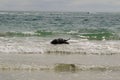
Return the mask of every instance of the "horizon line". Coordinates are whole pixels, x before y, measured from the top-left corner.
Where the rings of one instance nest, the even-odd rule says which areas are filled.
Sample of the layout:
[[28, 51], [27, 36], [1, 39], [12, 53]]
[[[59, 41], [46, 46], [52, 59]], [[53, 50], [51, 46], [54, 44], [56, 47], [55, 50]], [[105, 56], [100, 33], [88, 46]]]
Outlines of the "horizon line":
[[66, 11], [68, 10], [64, 11], [66, 10], [61, 11], [57, 10], [0, 10], [0, 12], [16, 12], [14, 11], [21, 12], [83, 12], [96, 13], [120, 13], [120, 11]]

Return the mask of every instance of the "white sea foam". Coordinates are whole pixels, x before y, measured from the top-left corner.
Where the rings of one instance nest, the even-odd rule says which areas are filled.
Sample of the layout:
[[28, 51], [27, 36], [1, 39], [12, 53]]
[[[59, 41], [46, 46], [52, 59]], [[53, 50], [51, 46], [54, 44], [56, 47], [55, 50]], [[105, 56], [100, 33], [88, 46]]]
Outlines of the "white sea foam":
[[97, 55], [106, 55], [119, 54], [120, 52], [120, 41], [89, 41], [75, 40], [71, 40], [69, 45], [65, 44], [59, 45], [54, 45], [50, 44], [50, 40], [45, 40], [38, 38], [0, 38], [0, 52], [5, 53], [27, 53], [31, 54], [38, 53], [48, 53], [53, 54], [51, 53], [62, 54], [84, 54], [88, 55], [92, 54]]

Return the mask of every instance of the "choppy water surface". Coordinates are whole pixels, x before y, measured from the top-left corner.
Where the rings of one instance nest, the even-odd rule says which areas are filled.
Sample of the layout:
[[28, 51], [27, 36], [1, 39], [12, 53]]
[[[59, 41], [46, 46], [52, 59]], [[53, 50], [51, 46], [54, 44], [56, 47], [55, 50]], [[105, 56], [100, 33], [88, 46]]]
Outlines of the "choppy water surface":
[[[78, 12], [74, 12], [76, 13], [68, 12], [13, 12], [1, 11], [0, 14], [0, 80], [74, 80], [72, 79], [79, 80], [120, 80], [119, 74], [120, 74], [120, 38], [120, 32], [119, 34], [120, 26], [120, 14], [118, 13], [100, 13]], [[50, 41], [54, 39], [55, 38], [60, 38], [58, 37], [66, 38], [64, 39], [71, 38], [69, 41], [70, 44], [54, 45], [50, 44]]]

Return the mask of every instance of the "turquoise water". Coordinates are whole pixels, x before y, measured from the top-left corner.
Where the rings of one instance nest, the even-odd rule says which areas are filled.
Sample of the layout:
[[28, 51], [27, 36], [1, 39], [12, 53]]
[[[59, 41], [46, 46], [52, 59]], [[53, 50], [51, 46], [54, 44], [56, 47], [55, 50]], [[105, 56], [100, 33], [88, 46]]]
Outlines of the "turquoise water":
[[[74, 80], [72, 79], [79, 80], [120, 80], [119, 76], [120, 72], [120, 63], [119, 65], [120, 57], [120, 21], [120, 13], [100, 13], [78, 12], [26, 12], [28, 11], [23, 12], [19, 12], [13, 11], [14, 12], [6, 11], [1, 11], [0, 14], [0, 80]], [[64, 39], [71, 38], [68, 42], [71, 44], [53, 45], [49, 43], [55, 38], [60, 38], [58, 37], [66, 38]]]
[[[81, 36], [89, 37], [88, 39], [92, 40], [96, 39], [98, 40], [102, 40], [103, 37], [108, 40], [114, 39], [116, 40], [120, 39], [119, 37], [120, 23], [120, 14], [118, 13], [98, 13], [80, 12], [18, 12], [12, 11], [14, 12], [7, 11], [9, 12], [0, 12], [0, 36], [19, 36], [19, 37], [23, 36], [27, 37], [25, 36], [55, 36], [64, 35], [77, 38], [81, 38]], [[88, 35], [83, 35], [86, 34]]]

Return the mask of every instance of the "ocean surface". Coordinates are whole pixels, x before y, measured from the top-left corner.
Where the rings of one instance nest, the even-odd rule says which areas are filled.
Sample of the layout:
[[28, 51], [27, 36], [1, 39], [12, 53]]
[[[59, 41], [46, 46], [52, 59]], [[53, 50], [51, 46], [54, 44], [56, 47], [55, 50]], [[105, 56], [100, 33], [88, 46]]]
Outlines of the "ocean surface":
[[[25, 12], [19, 11], [0, 11], [0, 80], [120, 80], [119, 73], [120, 75], [120, 18], [120, 13], [113, 13], [97, 12], [93, 13], [87, 12], [37, 12], [23, 11]], [[51, 41], [57, 38], [62, 38], [66, 39], [70, 38], [69, 43], [69, 44], [54, 45], [50, 44]]]

